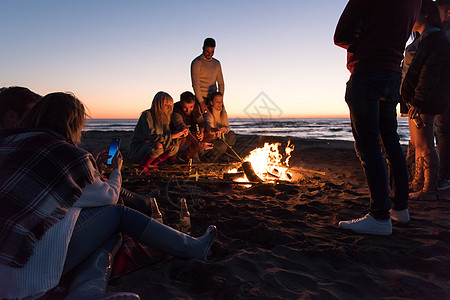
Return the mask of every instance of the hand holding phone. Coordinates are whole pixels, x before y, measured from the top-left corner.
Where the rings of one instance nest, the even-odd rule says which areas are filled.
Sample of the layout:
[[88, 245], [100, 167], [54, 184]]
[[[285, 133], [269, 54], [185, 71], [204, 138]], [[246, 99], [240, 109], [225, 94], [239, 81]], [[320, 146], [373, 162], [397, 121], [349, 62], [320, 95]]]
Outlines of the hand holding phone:
[[123, 165], [123, 158], [121, 153], [120, 150], [118, 150], [115, 155], [112, 159], [112, 163], [111, 166], [113, 169], [117, 169], [121, 170]]
[[112, 164], [112, 160], [114, 156], [118, 150], [120, 145], [120, 139], [118, 138], [114, 138], [116, 139], [112, 139], [110, 144], [109, 151], [108, 155], [110, 156], [107, 161], [107, 164], [110, 165]]

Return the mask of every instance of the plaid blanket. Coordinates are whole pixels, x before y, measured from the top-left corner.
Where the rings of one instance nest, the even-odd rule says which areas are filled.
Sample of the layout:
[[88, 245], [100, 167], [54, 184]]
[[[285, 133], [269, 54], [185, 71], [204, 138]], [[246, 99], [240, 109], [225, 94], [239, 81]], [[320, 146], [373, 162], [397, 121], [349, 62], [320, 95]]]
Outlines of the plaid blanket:
[[22, 129], [2, 129], [0, 133], [0, 263], [17, 268], [23, 267], [33, 252], [34, 245], [44, 234], [48, 229], [62, 219], [81, 194], [81, 189], [87, 184], [93, 182], [92, 166], [96, 167], [93, 157], [87, 152], [64, 140], [62, 136], [51, 131], [39, 130], [39, 132], [33, 132]]
[[139, 243], [138, 241], [123, 233], [123, 239], [122, 244], [120, 248], [114, 257], [111, 275], [110, 279], [114, 279], [134, 271], [140, 268], [147, 266], [151, 264], [155, 264], [166, 259], [169, 255], [144, 244]]

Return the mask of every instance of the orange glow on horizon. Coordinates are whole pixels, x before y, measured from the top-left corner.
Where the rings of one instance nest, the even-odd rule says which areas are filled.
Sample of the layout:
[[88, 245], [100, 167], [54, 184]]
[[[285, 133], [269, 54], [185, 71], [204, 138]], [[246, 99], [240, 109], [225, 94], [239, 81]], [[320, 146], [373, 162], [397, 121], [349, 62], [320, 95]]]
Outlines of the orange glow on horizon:
[[[290, 119], [292, 118], [303, 119], [328, 118], [347, 118], [350, 116], [346, 115], [294, 115], [290, 116], [286, 116], [273, 118], [261, 118], [264, 119]], [[106, 114], [108, 115], [100, 114], [90, 114], [90, 118], [88, 119], [138, 119], [140, 114], [140, 111], [139, 113], [132, 115]], [[229, 116], [230, 119], [253, 119], [246, 115], [242, 115], [240, 116]], [[259, 119], [257, 118], [252, 118], [255, 119]]]

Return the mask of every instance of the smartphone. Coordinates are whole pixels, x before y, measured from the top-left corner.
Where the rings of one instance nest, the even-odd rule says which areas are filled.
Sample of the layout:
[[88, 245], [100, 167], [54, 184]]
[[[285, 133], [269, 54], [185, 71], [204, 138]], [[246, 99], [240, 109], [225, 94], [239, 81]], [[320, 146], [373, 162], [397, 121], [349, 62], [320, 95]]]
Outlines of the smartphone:
[[111, 157], [107, 160], [107, 164], [109, 165], [112, 164], [112, 159], [118, 150], [120, 145], [120, 139], [118, 138], [114, 138], [116, 139], [112, 139], [110, 145], [109, 149], [109, 153], [108, 153]]

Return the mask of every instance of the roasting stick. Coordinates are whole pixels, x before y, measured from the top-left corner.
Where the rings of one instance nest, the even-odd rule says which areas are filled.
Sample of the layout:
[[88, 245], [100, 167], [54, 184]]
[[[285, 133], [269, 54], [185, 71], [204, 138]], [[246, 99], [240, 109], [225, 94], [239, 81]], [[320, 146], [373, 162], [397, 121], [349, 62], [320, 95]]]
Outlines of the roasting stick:
[[313, 173], [321, 175], [326, 175], [326, 173], [324, 172], [308, 169], [303, 168], [299, 167], [289, 167], [289, 169], [291, 169], [295, 171], [301, 171]]

